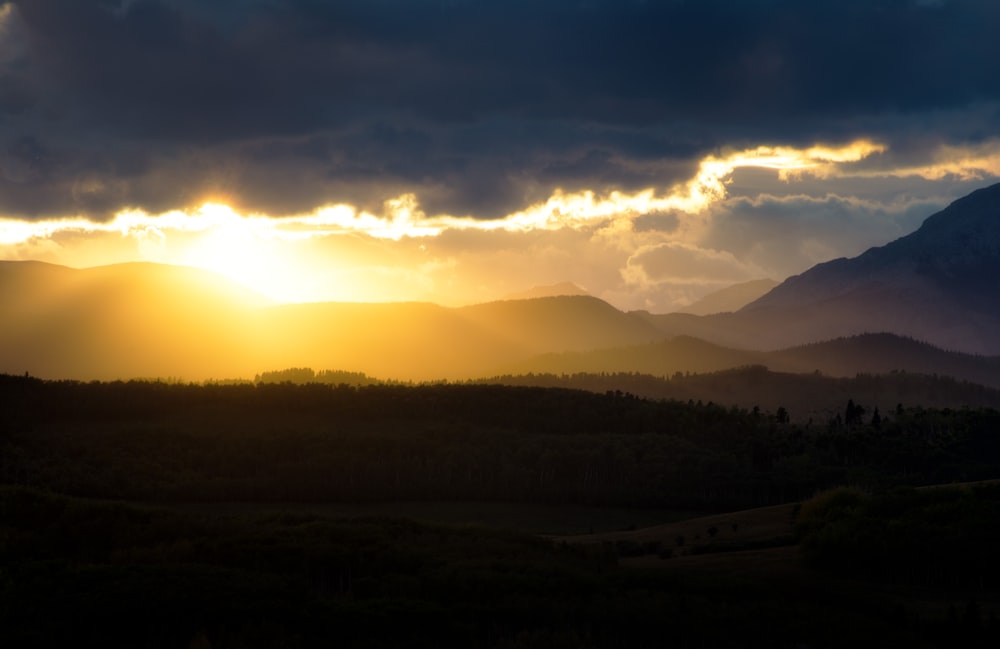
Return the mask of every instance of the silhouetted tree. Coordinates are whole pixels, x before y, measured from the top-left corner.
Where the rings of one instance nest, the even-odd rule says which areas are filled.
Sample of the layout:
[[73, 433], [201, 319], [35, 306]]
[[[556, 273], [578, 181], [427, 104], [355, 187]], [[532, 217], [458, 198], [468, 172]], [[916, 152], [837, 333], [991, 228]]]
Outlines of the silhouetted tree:
[[858, 425], [862, 423], [862, 418], [865, 412], [865, 408], [858, 404], [854, 403], [853, 399], [849, 399], [848, 403], [845, 410], [844, 421], [845, 425], [849, 428]]
[[784, 406], [780, 406], [777, 410], [775, 415], [777, 423], [782, 424], [789, 423], [790, 419], [789, 413]]

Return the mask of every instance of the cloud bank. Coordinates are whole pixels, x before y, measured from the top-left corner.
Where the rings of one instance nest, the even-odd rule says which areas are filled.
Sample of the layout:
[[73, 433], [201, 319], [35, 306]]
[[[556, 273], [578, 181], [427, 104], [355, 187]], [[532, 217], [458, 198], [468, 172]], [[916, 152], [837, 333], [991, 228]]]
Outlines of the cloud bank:
[[0, 4], [0, 250], [7, 258], [40, 258], [78, 265], [138, 258], [211, 265], [243, 278], [256, 266], [300, 267], [303, 256], [320, 265], [296, 284], [298, 298], [356, 297], [467, 300], [570, 279], [624, 307], [669, 309], [723, 282], [764, 274], [780, 279], [830, 257], [854, 254], [911, 230], [934, 209], [1000, 175], [1000, 48], [992, 28], [1000, 22], [1000, 5], [986, 0], [911, 1], [671, 0], [516, 0], [499, 4], [468, 0], [219, 0], [15, 0]]

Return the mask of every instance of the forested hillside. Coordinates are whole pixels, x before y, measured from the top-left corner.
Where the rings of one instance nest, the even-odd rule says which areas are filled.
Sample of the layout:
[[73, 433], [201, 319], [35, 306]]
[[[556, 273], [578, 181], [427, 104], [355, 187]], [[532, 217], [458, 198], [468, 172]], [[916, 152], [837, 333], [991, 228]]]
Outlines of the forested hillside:
[[73, 383], [4, 376], [0, 384], [5, 405], [0, 423], [0, 480], [74, 495], [152, 501], [358, 501], [418, 499], [648, 505], [703, 509], [749, 507], [806, 498], [820, 488], [842, 484], [878, 487], [1000, 477], [1000, 413], [990, 409], [935, 410], [909, 406], [879, 412], [851, 399], [829, 420], [793, 424], [785, 408], [773, 412], [703, 403], [647, 399], [619, 391], [597, 394], [578, 390], [490, 385], [336, 386], [318, 384], [172, 385], [157, 383]]
[[[783, 407], [774, 412], [685, 401], [646, 399], [629, 392], [490, 385], [373, 385], [268, 383], [264, 378], [341, 378], [363, 381], [368, 377], [297, 370], [265, 376], [256, 384], [79, 383], [0, 375], [0, 637], [18, 648], [103, 644], [157, 647], [317, 647], [340, 643], [358, 647], [661, 647], [666, 637], [680, 646], [950, 647], [956, 641], [989, 647], [998, 632], [984, 616], [993, 612], [995, 567], [959, 617], [913, 608], [913, 595], [882, 595], [868, 588], [869, 570], [848, 581], [822, 572], [843, 549], [902, 575], [927, 547], [938, 553], [947, 539], [906, 540], [891, 526], [871, 527], [882, 503], [864, 499], [903, 486], [1000, 477], [1000, 412], [990, 409], [933, 409], [911, 406], [880, 413], [851, 399], [829, 421], [794, 424]], [[637, 548], [627, 543], [568, 544], [508, 531], [380, 518], [329, 518], [301, 508], [302, 504], [445, 501], [660, 507], [703, 512], [791, 502], [846, 483], [859, 490], [858, 510], [825, 509], [822, 500], [804, 510], [802, 537], [821, 572], [805, 571], [789, 545], [763, 550], [733, 528], [735, 566], [757, 565], [753, 553], [740, 564], [741, 552], [778, 552], [784, 563], [762, 565], [757, 576], [690, 568], [701, 553], [673, 557], [666, 544], [639, 548], [648, 568], [622, 568]], [[933, 503], [912, 515], [895, 500], [892, 513], [910, 529], [941, 533]], [[900, 544], [902, 555], [885, 560], [886, 546], [853, 543], [854, 530]], [[953, 519], [965, 525], [993, 512], [995, 498], [987, 493], [969, 513]], [[933, 593], [934, 606], [963, 601], [966, 595], [940, 590]], [[937, 557], [927, 573], [933, 581], [948, 561]]]
[[1000, 408], [1000, 390], [944, 376], [903, 372], [880, 374], [859, 374], [850, 378], [828, 376], [818, 373], [801, 374], [772, 371], [763, 366], [755, 365], [708, 373], [677, 373], [669, 377], [633, 372], [505, 375], [482, 380], [474, 383], [580, 389], [599, 393], [621, 390], [652, 399], [663, 399], [720, 404], [773, 414], [782, 408], [795, 423], [824, 424], [842, 412], [848, 400], [856, 400], [873, 414], [876, 407], [884, 413], [918, 405], [930, 408]]

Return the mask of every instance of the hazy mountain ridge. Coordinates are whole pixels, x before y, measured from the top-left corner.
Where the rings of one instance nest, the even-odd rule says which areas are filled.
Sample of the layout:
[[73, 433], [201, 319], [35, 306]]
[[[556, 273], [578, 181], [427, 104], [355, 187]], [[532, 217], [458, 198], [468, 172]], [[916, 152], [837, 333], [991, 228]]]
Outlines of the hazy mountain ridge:
[[[927, 219], [918, 231], [852, 259], [832, 260], [791, 278], [738, 311], [705, 316], [622, 311], [591, 295], [566, 295], [499, 301], [454, 308], [427, 303], [321, 303], [276, 305], [219, 275], [198, 269], [142, 263], [77, 270], [36, 262], [0, 262], [0, 371], [58, 378], [106, 379], [157, 376], [194, 380], [251, 377], [259, 372], [290, 367], [331, 367], [392, 380], [462, 379], [516, 372], [644, 372], [656, 375], [716, 371], [747, 365], [763, 365], [780, 372], [821, 372], [840, 377], [899, 370], [952, 376], [992, 386], [1000, 385], [1000, 361], [967, 354], [1000, 355], [1000, 184], [973, 193]], [[544, 289], [562, 292], [578, 287], [558, 284]], [[742, 296], [747, 285], [730, 290]]]
[[547, 354], [510, 366], [507, 371], [512, 374], [542, 373], [555, 374], [639, 372], [657, 376], [670, 376], [676, 373], [708, 373], [753, 365], [765, 366], [776, 372], [799, 373], [819, 373], [834, 377], [853, 377], [860, 373], [882, 374], [899, 371], [933, 375], [938, 374], [1000, 389], [1000, 357], [985, 357], [945, 351], [925, 343], [892, 334], [865, 334], [769, 352], [754, 351], [730, 348], [688, 336], [680, 336], [658, 343], [577, 353]]
[[215, 364], [243, 374], [254, 366], [244, 363], [244, 353], [255, 345], [254, 317], [266, 299], [217, 275], [192, 268], [143, 263], [115, 265], [78, 270], [36, 262], [7, 262], [0, 266], [0, 281], [4, 298], [0, 306], [0, 355], [5, 370], [64, 378], [112, 378], [142, 376], [189, 376], [206, 372]]
[[659, 339], [659, 332], [592, 296], [567, 296], [521, 300], [499, 301], [452, 309], [429, 303], [328, 303], [281, 305], [264, 310], [260, 318], [260, 331], [271, 332], [268, 344], [257, 353], [262, 369], [292, 366], [337, 367], [386, 378], [424, 380], [466, 378], [496, 371], [513, 359], [524, 359], [549, 350], [582, 351], [610, 344], [637, 344]]
[[945, 209], [927, 218], [917, 231], [880, 247], [872, 248], [856, 258], [831, 260], [789, 279], [759, 299], [744, 307], [731, 325], [747, 327], [756, 332], [765, 345], [773, 347], [777, 341], [795, 344], [866, 332], [890, 331], [924, 340], [940, 347], [974, 353], [1000, 354], [1000, 183], [977, 191], [954, 202]]
[[[1000, 274], [982, 272], [1000, 269], [1000, 184], [995, 184], [958, 199], [943, 210], [928, 217], [918, 230], [883, 246], [871, 248], [861, 255], [852, 259], [842, 258], [820, 264], [801, 274], [793, 277], [743, 309], [748, 311], [763, 307], [798, 304], [807, 301], [817, 302], [847, 294], [864, 287], [897, 286], [904, 280], [924, 280], [923, 288], [935, 287], [949, 292], [948, 296], [958, 302], [969, 302], [968, 307], [987, 306], [990, 313], [1000, 312], [1000, 300], [982, 301], [982, 289], [992, 290], [994, 299], [1000, 292]], [[812, 295], [802, 295], [807, 289]]]
[[522, 291], [510, 293], [502, 297], [500, 301], [534, 299], [539, 298], [575, 295], [590, 295], [587, 291], [571, 282], [567, 281], [549, 285], [535, 286], [529, 289]]
[[[452, 309], [428, 303], [328, 303], [269, 305], [261, 298], [212, 273], [191, 268], [136, 264], [77, 270], [45, 264], [8, 262], [0, 265], [2, 371], [60, 378], [103, 379], [161, 376], [191, 379], [253, 377], [257, 372], [286, 367], [334, 367], [388, 379], [417, 380], [458, 379], [518, 372], [644, 372], [656, 375], [712, 372], [747, 365], [765, 365], [778, 372], [821, 372], [835, 376], [898, 370], [949, 375], [988, 385], [1000, 385], [998, 361], [947, 352], [895, 336], [862, 336], [776, 352], [751, 351], [708, 341], [722, 338], [745, 313], [705, 317], [681, 314], [624, 313], [592, 296], [568, 296], [494, 302]], [[703, 332], [703, 338], [665, 335], [677, 321], [686, 329]]]
[[758, 299], [778, 285], [775, 280], [764, 278], [740, 283], [712, 292], [686, 307], [679, 309], [677, 313], [683, 313], [695, 315], [709, 315], [735, 311]]
[[161, 376], [191, 379], [251, 377], [261, 371], [290, 366], [335, 367], [391, 379], [418, 380], [466, 378], [495, 372], [506, 363], [548, 351], [578, 351], [609, 346], [646, 343], [660, 338], [658, 330], [592, 296], [570, 296], [493, 302], [454, 309], [428, 303], [318, 303], [273, 305], [239, 285], [210, 272], [191, 268], [150, 264], [126, 264], [78, 270], [36, 262], [6, 262], [0, 266], [0, 371], [32, 374], [55, 378], [106, 379]]

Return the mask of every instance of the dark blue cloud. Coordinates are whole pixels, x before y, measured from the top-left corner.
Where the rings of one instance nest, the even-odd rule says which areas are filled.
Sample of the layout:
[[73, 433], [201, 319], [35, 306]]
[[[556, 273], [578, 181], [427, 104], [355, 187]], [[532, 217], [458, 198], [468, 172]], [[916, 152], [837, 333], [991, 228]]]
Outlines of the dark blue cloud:
[[[416, 191], [431, 209], [490, 217], [559, 186], [624, 187], [672, 183], [698, 155], [724, 144], [771, 142], [800, 143], [865, 135], [905, 143], [909, 134], [895, 127], [916, 115], [954, 113], [1000, 101], [1000, 41], [992, 33], [1000, 22], [1000, 4], [984, 0], [839, 0], [646, 1], [514, 0], [503, 3], [467, 0], [215, 0], [14, 0], [17, 11], [7, 30], [17, 30], [20, 51], [0, 55], [0, 144], [8, 169], [16, 169], [22, 138], [28, 138], [48, 156], [33, 173], [0, 173], [0, 211], [28, 216], [83, 212], [99, 219], [125, 203], [155, 210], [217, 188], [241, 197], [247, 207], [280, 213], [342, 199], [377, 203], [396, 190]], [[981, 123], [936, 121], [940, 140], [989, 136], [998, 121], [995, 112]], [[93, 176], [116, 190], [88, 203], [71, 189]]]

